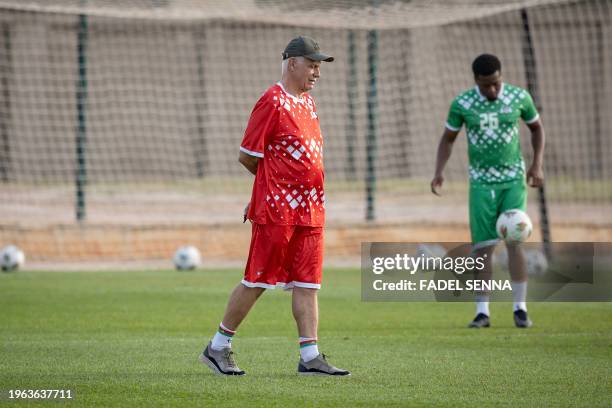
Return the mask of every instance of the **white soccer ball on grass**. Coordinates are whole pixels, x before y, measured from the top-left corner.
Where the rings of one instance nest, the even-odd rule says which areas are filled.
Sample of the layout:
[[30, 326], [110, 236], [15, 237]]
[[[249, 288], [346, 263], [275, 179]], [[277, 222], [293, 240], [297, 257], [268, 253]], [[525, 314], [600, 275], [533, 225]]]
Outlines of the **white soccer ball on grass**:
[[7, 272], [12, 271], [16, 271], [24, 265], [25, 261], [25, 256], [24, 252], [14, 245], [9, 245], [0, 250], [0, 266], [3, 271]]
[[499, 238], [509, 243], [514, 243], [523, 242], [527, 240], [531, 234], [533, 229], [532, 223], [528, 215], [524, 211], [517, 209], [513, 209], [503, 212], [498, 218], [496, 225], [496, 230]]
[[199, 250], [193, 246], [182, 246], [176, 250], [173, 258], [173, 262], [177, 270], [192, 270], [200, 266], [201, 262], [201, 255]]

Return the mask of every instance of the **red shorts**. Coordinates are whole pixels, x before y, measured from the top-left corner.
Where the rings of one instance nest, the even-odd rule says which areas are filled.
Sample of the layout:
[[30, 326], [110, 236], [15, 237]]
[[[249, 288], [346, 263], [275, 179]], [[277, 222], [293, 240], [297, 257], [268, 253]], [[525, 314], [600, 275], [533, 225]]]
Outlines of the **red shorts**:
[[280, 286], [286, 289], [297, 287], [320, 289], [322, 274], [323, 244], [323, 227], [316, 227], [289, 225], [259, 224], [253, 223], [249, 255], [242, 284], [249, 287], [260, 287], [270, 289]]

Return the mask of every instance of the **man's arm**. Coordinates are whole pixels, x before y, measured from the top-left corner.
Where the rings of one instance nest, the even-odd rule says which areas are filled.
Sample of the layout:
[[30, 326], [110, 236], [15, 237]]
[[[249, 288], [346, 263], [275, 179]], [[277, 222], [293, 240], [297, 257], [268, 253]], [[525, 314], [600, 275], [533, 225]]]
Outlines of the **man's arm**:
[[259, 158], [250, 155], [245, 153], [242, 151], [240, 151], [239, 156], [239, 162], [250, 172], [254, 175], [256, 175], [258, 166]]
[[438, 146], [436, 163], [435, 174], [431, 182], [431, 191], [436, 195], [440, 195], [437, 189], [441, 188], [444, 181], [443, 175], [443, 171], [446, 164], [451, 155], [453, 144], [459, 132], [445, 128], [444, 132], [441, 138]]
[[[240, 151], [238, 160], [248, 171], [254, 175], [256, 175], [258, 166], [259, 158], [250, 155]], [[243, 214], [243, 223], [246, 222], [250, 203], [248, 203], [245, 208]]]
[[526, 175], [528, 185], [532, 187], [540, 187], [544, 184], [543, 164], [543, 160], [545, 141], [545, 132], [540, 120], [527, 124], [527, 125], [531, 132], [531, 139], [533, 150], [533, 161]]

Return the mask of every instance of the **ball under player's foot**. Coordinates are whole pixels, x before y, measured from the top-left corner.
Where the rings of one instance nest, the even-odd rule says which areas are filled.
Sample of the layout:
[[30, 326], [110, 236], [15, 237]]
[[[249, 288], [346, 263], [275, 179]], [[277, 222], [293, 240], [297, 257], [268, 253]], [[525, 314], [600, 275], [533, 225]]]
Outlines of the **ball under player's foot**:
[[468, 326], [468, 328], [485, 328], [490, 327], [490, 323], [489, 316], [483, 313], [478, 313], [474, 319]]
[[313, 359], [306, 362], [301, 358], [298, 365], [298, 374], [303, 375], [332, 376], [350, 376], [351, 374], [349, 371], [337, 368], [327, 362], [325, 354], [320, 354]]
[[233, 356], [233, 352], [230, 347], [223, 348], [219, 350], [215, 350], [211, 347], [211, 343], [209, 343], [200, 356], [199, 359], [202, 363], [207, 365], [215, 374], [224, 375], [241, 376], [246, 373], [237, 366]]
[[515, 326], [519, 328], [528, 328], [532, 326], [533, 322], [529, 319], [526, 311], [521, 309], [517, 309], [519, 310], [514, 311], [514, 318]]

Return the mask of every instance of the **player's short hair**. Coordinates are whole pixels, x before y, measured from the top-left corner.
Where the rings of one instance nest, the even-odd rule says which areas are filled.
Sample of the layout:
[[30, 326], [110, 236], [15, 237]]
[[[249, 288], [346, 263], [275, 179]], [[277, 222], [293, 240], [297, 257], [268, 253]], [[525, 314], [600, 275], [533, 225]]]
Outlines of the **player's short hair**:
[[[289, 58], [286, 59], [283, 59], [281, 65], [281, 75], [285, 75], [287, 73], [288, 69], [288, 64]], [[294, 58], [299, 60], [303, 60], [305, 58], [301, 56], [298, 57], [290, 57], [290, 58]]]
[[497, 56], [490, 54], [482, 54], [475, 58], [472, 64], [472, 70], [475, 77], [480, 76], [488, 76], [493, 74], [497, 71], [501, 71], [501, 62]]

